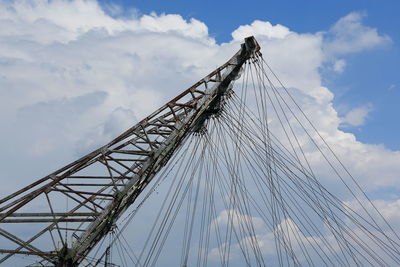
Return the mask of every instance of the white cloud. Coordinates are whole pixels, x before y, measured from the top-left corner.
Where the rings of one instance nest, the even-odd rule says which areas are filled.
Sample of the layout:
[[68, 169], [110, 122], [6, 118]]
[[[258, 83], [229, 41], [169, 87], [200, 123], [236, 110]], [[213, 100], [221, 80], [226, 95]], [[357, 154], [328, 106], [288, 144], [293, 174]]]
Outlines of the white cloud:
[[362, 21], [366, 14], [358, 12], [353, 12], [342, 18], [330, 29], [327, 36], [328, 40], [325, 45], [326, 53], [330, 55], [340, 55], [362, 51], [392, 42], [391, 41], [390, 37], [378, 33], [377, 29], [363, 25]]
[[189, 23], [184, 20], [180, 15], [167, 15], [163, 14], [159, 16], [153, 14], [149, 16], [145, 15], [140, 18], [140, 27], [150, 31], [157, 32], [163, 32], [161, 33], [172, 32], [170, 33], [176, 32], [177, 34], [189, 37], [200, 40], [211, 40], [208, 36], [208, 30], [207, 26], [203, 23], [197, 20], [192, 18]]
[[391, 226], [395, 227], [395, 230], [398, 231], [400, 230], [400, 199], [388, 200], [384, 200], [380, 199], [372, 201], [373, 207], [370, 203], [361, 202], [362, 206], [356, 200], [345, 202], [346, 205], [359, 214], [365, 214], [365, 210], [372, 214], [374, 219], [381, 222], [382, 218], [377, 213], [375, 209], [379, 210], [380, 214], [388, 221]]
[[103, 124], [99, 125], [95, 127], [90, 130], [76, 141], [76, 150], [78, 156], [82, 156], [89, 152], [94, 150], [100, 147], [108, 142], [139, 121], [132, 110], [120, 107], [118, 107], [107, 116]]
[[90, 113], [92, 109], [104, 103], [107, 97], [107, 93], [98, 91], [83, 95], [69, 98], [64, 97], [60, 99], [44, 102], [39, 102], [29, 106], [25, 106], [17, 110], [17, 123], [29, 129], [30, 140], [20, 142], [26, 147], [26, 153], [35, 156], [45, 155], [45, 154], [63, 146], [65, 141], [73, 139], [75, 126], [78, 119], [81, 114]]
[[366, 104], [368, 105], [361, 106], [353, 109], [348, 112], [347, 113], [341, 120], [341, 122], [352, 126], [360, 126], [364, 124], [370, 112], [374, 110], [372, 104]]
[[333, 70], [338, 73], [342, 73], [344, 70], [346, 66], [346, 61], [343, 59], [339, 59], [335, 61], [333, 65]]
[[213, 225], [218, 225], [221, 227], [225, 227], [229, 224], [234, 224], [232, 225], [236, 228], [240, 226], [238, 225], [244, 222], [251, 222], [253, 225], [255, 230], [258, 231], [265, 229], [265, 225], [264, 221], [260, 218], [256, 217], [252, 217], [241, 213], [237, 210], [231, 209], [233, 210], [225, 210], [221, 211], [212, 224]]
[[[141, 32], [174, 33], [201, 41], [213, 43], [215, 41], [208, 36], [208, 30], [205, 24], [193, 18], [188, 22], [183, 19], [180, 15], [172, 14], [163, 14], [158, 16], [157, 14], [145, 15], [139, 18], [134, 17], [126, 19], [120, 19], [111, 17], [106, 14], [100, 6], [97, 1], [75, 0], [71, 2], [60, 0], [55, 1], [41, 0], [27, 1], [29, 0], [16, 0], [12, 1], [3, 2], [0, 8], [0, 21], [3, 26], [0, 30], [1, 36], [20, 36], [22, 40], [32, 40], [44, 43], [49, 43], [54, 41], [61, 42], [68, 42], [77, 38], [88, 31], [101, 29], [105, 30], [110, 34], [115, 34], [122, 31]], [[107, 9], [118, 13], [118, 6], [112, 5]]]
[[[265, 227], [262, 229], [257, 229], [253, 238], [247, 237], [243, 238], [235, 243], [231, 244], [231, 259], [235, 259], [234, 257], [241, 254], [241, 248], [253, 246], [254, 240], [255, 238], [257, 240], [257, 244], [263, 256], [269, 260], [271, 264], [278, 265], [277, 259], [273, 257], [276, 253], [276, 235], [280, 235], [280, 245], [283, 247], [287, 246], [286, 249], [291, 249], [297, 255], [297, 259], [301, 263], [305, 263], [307, 262], [305, 258], [302, 254], [302, 250], [307, 249], [308, 252], [312, 257], [316, 264], [319, 259], [317, 255], [312, 255], [315, 253], [314, 249], [325, 248], [324, 252], [328, 255], [332, 255], [332, 253], [338, 252], [340, 249], [331, 233], [322, 231], [324, 235], [324, 241], [322, 236], [305, 235], [303, 226], [303, 230], [297, 225], [295, 221], [289, 218], [285, 218], [278, 223], [272, 231], [268, 231]], [[227, 244], [223, 243], [220, 247], [214, 248], [209, 252], [209, 257], [212, 261], [219, 262], [219, 251], [222, 251]], [[262, 220], [260, 217], [249, 217], [254, 221]], [[326, 249], [326, 241], [331, 245], [330, 249]], [[323, 262], [319, 263], [323, 266]]]
[[[307, 249], [307, 256], [311, 258], [315, 265], [326, 265], [326, 260], [321, 262], [321, 256], [331, 258], [335, 264], [341, 264], [337, 259], [337, 255], [341, 256], [342, 249], [333, 233], [339, 229], [332, 229], [327, 225], [317, 233], [310, 234], [305, 230], [308, 226], [302, 226], [294, 220], [290, 218], [284, 218], [275, 227], [273, 231], [262, 230], [256, 231], [255, 235], [252, 240], [250, 237], [245, 237], [231, 244], [230, 245], [231, 252], [230, 259], [234, 262], [236, 256], [241, 254], [241, 248], [254, 246], [254, 239], [256, 239], [259, 248], [265, 259], [268, 259], [270, 263], [277, 265], [276, 258], [270, 256], [275, 256], [276, 250], [275, 243], [277, 240], [275, 236], [280, 235], [281, 247], [287, 246], [288, 251], [285, 252], [290, 256], [290, 250], [294, 252], [299, 263], [304, 264], [308, 263], [303, 251]], [[348, 245], [357, 247], [357, 242], [361, 242], [365, 246], [357, 252], [364, 253], [364, 249], [377, 252], [381, 258], [390, 264], [395, 264], [389, 257], [386, 250], [383, 250], [381, 244], [372, 241], [371, 236], [379, 237], [381, 241], [388, 237], [394, 239], [393, 233], [386, 227], [381, 228], [383, 233], [368, 226], [365, 231], [355, 228], [354, 222], [358, 220], [352, 221], [345, 217], [342, 225], [346, 231], [345, 238]], [[397, 232], [400, 224], [400, 200], [388, 201], [379, 200], [372, 202], [390, 224], [394, 226], [394, 230]], [[365, 213], [364, 207], [371, 214], [375, 221], [382, 225], [382, 220], [371, 205], [364, 203], [362, 208], [356, 201], [353, 201], [344, 203], [354, 212], [368, 219], [369, 224], [375, 224]], [[219, 262], [219, 255], [228, 244], [224, 243], [220, 246], [210, 250], [209, 257], [212, 261]], [[356, 260], [363, 263], [367, 262], [364, 257], [360, 257]], [[262, 218], [252, 217], [253, 221]], [[374, 262], [370, 259], [369, 263]], [[352, 239], [356, 236], [356, 240]], [[342, 242], [341, 246], [344, 246]]]
[[[341, 123], [361, 126], [371, 109], [368, 105], [350, 111], [344, 118], [340, 118], [332, 105], [333, 93], [321, 85], [321, 79], [319, 71], [327, 56], [326, 44], [323, 33], [299, 34], [279, 25], [273, 26], [269, 23], [260, 21], [238, 28], [233, 34], [235, 38], [232, 42], [218, 45], [211, 38], [204, 23], [194, 20], [186, 21], [178, 15], [145, 15], [141, 17], [114, 18], [106, 14], [95, 1], [20, 1], [0, 3], [1, 21], [9, 26], [0, 28], [0, 89], [2, 94], [0, 119], [7, 130], [0, 133], [3, 140], [10, 140], [14, 132], [20, 132], [24, 125], [21, 121], [17, 121], [18, 110], [36, 106], [40, 103], [62, 103], [63, 99], [71, 99], [101, 91], [107, 95], [103, 102], [98, 102], [91, 108], [82, 112], [72, 120], [62, 124], [44, 146], [38, 133], [17, 146], [17, 151], [35, 144], [46, 149], [42, 153], [43, 158], [37, 169], [49, 170], [60, 165], [48, 165], [45, 159], [49, 157], [54, 158], [56, 151], [62, 151], [72, 159], [75, 152], [70, 149], [82, 143], [82, 137], [105, 124], [110, 113], [118, 109], [131, 110], [138, 119], [145, 116], [169, 98], [187, 87], [224, 61], [238, 49], [240, 38], [248, 34], [255, 34], [261, 45], [264, 56], [285, 84], [297, 98], [304, 110], [340, 156], [345, 155], [356, 176], [363, 177], [363, 184], [370, 186], [399, 186], [394, 181], [399, 169], [397, 162], [399, 155], [380, 146], [366, 145], [356, 141], [355, 136], [337, 129]], [[376, 29], [363, 25], [360, 13], [353, 13], [340, 20], [331, 30], [337, 38], [330, 43], [344, 42], [352, 46], [361, 42], [354, 40], [365, 40], [364, 36], [375, 36], [373, 44], [388, 42], [388, 37], [378, 35]], [[52, 111], [48, 104], [48, 112], [43, 111], [41, 116], [30, 118], [30, 123], [40, 129], [43, 120], [53, 121], [64, 116]], [[16, 161], [20, 155], [10, 146], [4, 146], [11, 151], [7, 158]], [[378, 180], [374, 175], [381, 174], [379, 166], [386, 166], [385, 176]], [[57, 140], [57, 131], [62, 132], [64, 143], [50, 141]], [[337, 71], [343, 68], [343, 61], [337, 60]], [[356, 45], [357, 49], [372, 47], [365, 45]], [[30, 176], [25, 178], [27, 182], [32, 180]], [[4, 176], [11, 175], [5, 170]], [[29, 28], [27, 24], [36, 26]], [[32, 176], [44, 173], [38, 172]]]
[[251, 36], [256, 36], [260, 37], [269, 38], [283, 39], [291, 33], [287, 27], [278, 24], [274, 26], [269, 22], [265, 21], [256, 20], [249, 25], [239, 26], [239, 28], [235, 30], [232, 34], [233, 39], [241, 41], [246, 37]]

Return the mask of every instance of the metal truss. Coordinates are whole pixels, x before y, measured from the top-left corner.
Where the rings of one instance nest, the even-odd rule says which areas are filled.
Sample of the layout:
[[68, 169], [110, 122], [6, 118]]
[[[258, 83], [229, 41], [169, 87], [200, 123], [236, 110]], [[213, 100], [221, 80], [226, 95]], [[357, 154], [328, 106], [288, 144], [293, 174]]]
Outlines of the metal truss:
[[215, 70], [147, 117], [104, 146], [68, 165], [0, 200], [0, 235], [2, 239], [0, 253], [0, 264], [15, 255], [36, 255], [47, 266], [78, 266], [96, 244], [104, 237], [127, 208], [132, 204], [161, 168], [166, 164], [173, 153], [192, 132], [201, 132], [206, 120], [220, 109], [222, 99], [231, 88], [234, 79], [238, 76], [243, 64], [259, 52], [260, 48], [253, 37], [248, 37], [238, 52], [226, 63]]

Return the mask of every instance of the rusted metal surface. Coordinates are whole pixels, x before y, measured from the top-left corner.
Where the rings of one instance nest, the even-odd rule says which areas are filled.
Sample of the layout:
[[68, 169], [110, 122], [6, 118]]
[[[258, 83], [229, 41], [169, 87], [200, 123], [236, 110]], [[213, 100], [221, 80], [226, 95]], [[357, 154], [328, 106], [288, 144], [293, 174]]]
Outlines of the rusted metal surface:
[[58, 218], [56, 219], [4, 219], [3, 218], [2, 223], [39, 223], [54, 222], [58, 223], [59, 222], [91, 222], [95, 220], [92, 218], [75, 219], [69, 218]]
[[0, 249], [0, 253], [10, 253], [26, 255], [33, 255], [42, 256], [53, 257], [57, 255], [57, 253], [56, 252], [50, 253], [52, 252], [38, 252], [24, 251], [20, 251], [16, 252], [13, 250]]
[[66, 216], [70, 217], [79, 216], [98, 216], [101, 214], [99, 213], [78, 212], [74, 213], [73, 212], [69, 213], [60, 213], [54, 212], [52, 213], [14, 213], [8, 216], [9, 217], [50, 217], [57, 216], [55, 217], [62, 216]]
[[[73, 266], [78, 265], [90, 251], [110, 230], [112, 226], [123, 213], [136, 199], [174, 152], [191, 133], [199, 130], [212, 113], [219, 109], [222, 96], [228, 90], [245, 62], [258, 53], [260, 48], [254, 38], [246, 38], [239, 51], [226, 63], [218, 68], [110, 142], [85, 156], [20, 190], [0, 200], [0, 235], [10, 243], [9, 248], [13, 245], [16, 249], [1, 249], [0, 264], [15, 254], [35, 255], [53, 265], [64, 262], [72, 262]], [[6, 225], [32, 223], [43, 226], [29, 238], [18, 237], [18, 232], [13, 228], [8, 229]], [[37, 239], [46, 237], [53, 241], [55, 248], [51, 251], [45, 251], [32, 245]], [[64, 205], [67, 198], [69, 205]], [[56, 247], [61, 243], [62, 247]]]

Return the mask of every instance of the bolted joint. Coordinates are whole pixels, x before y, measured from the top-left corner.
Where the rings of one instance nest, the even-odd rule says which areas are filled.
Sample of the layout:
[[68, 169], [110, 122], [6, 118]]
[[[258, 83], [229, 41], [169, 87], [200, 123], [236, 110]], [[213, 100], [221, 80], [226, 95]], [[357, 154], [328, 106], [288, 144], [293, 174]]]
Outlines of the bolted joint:
[[58, 260], [55, 266], [58, 267], [77, 267], [78, 265], [78, 264], [73, 262], [72, 256], [71, 253], [71, 249], [65, 246], [57, 253], [58, 255]]

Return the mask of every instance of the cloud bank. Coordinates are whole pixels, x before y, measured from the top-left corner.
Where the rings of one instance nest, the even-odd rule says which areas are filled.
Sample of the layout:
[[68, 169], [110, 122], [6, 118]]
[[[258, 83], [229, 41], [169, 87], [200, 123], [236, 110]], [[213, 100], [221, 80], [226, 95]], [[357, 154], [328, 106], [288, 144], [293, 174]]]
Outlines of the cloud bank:
[[[243, 25], [234, 30], [231, 42], [219, 44], [209, 35], [206, 24], [196, 19], [185, 20], [178, 14], [153, 14], [138, 16], [134, 13], [130, 16], [121, 18], [111, 16], [95, 1], [76, 0], [72, 1], [17, 0], [0, 2], [0, 87], [0, 119], [3, 129], [0, 133], [2, 147], [0, 176], [3, 182], [0, 193], [4, 195], [62, 166], [77, 157], [106, 142], [169, 99], [195, 82], [229, 58], [246, 36], [253, 35], [258, 39], [266, 59], [288, 88], [294, 88], [300, 98], [302, 107], [338, 155], [346, 160], [346, 165], [367, 191], [389, 188], [399, 189], [398, 176], [400, 172], [400, 151], [390, 151], [382, 145], [364, 144], [358, 141], [354, 135], [339, 129], [341, 123], [357, 126], [362, 125], [372, 108], [368, 105], [351, 110], [344, 118], [340, 118], [332, 105], [333, 93], [323, 85], [320, 71], [328, 62], [337, 73], [345, 71], [346, 62], [342, 57], [352, 53], [357, 53], [390, 43], [390, 37], [380, 34], [377, 29], [364, 25], [362, 20], [366, 14], [355, 12], [342, 18], [328, 30], [315, 33], [298, 33], [282, 25], [273, 25], [269, 22], [257, 20], [248, 25]], [[398, 200], [390, 202], [383, 199], [377, 204], [390, 215], [400, 213]]]

